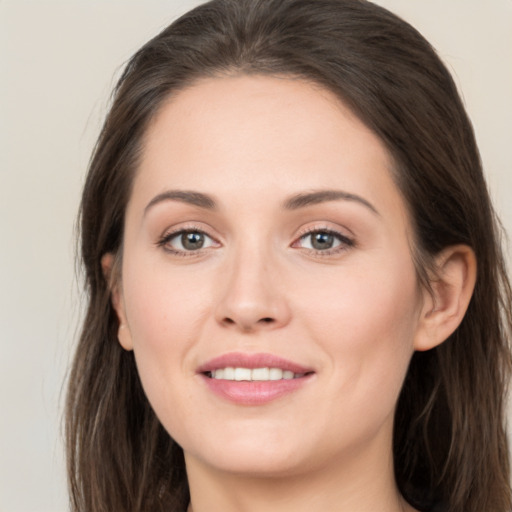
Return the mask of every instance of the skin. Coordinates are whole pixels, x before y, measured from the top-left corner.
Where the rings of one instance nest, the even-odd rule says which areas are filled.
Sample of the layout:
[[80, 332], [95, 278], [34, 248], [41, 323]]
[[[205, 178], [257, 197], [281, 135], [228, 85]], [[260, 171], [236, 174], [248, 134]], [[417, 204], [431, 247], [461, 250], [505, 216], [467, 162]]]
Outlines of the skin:
[[[126, 214], [121, 275], [113, 288], [113, 302], [120, 320], [119, 341], [125, 349], [134, 351], [144, 389], [163, 426], [184, 449], [193, 511], [368, 511], [395, 512], [412, 509], [400, 496], [394, 483], [391, 442], [395, 405], [413, 351], [426, 350], [442, 342], [459, 324], [471, 295], [475, 270], [474, 257], [468, 247], [451, 247], [438, 257], [439, 273], [432, 296], [420, 287], [411, 255], [412, 231], [407, 210], [391, 174], [392, 162], [382, 142], [332, 94], [304, 81], [273, 77], [233, 76], [202, 80], [170, 98], [148, 128], [144, 149]], [[274, 354], [315, 370], [311, 378], [299, 390], [257, 407], [237, 404], [211, 393], [196, 368], [214, 357], [233, 351]], [[296, 195], [325, 190], [343, 191], [348, 197], [325, 200], [291, 209], [283, 206]], [[160, 195], [169, 191], [196, 191], [213, 198], [215, 209]], [[206, 233], [202, 250], [188, 250], [180, 244], [179, 229]], [[322, 232], [335, 232], [333, 249], [314, 249], [309, 231]], [[105, 272], [110, 273], [115, 255], [107, 254], [103, 260]]]

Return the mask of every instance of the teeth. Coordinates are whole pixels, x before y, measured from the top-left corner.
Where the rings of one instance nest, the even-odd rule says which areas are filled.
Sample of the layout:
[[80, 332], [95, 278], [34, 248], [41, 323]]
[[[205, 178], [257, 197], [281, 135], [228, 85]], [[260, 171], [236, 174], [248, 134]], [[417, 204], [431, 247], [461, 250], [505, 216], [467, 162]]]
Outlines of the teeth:
[[236, 381], [273, 381], [285, 379], [286, 380], [302, 377], [305, 374], [295, 374], [291, 371], [278, 368], [258, 368], [252, 369], [240, 367], [234, 368], [228, 367], [226, 368], [218, 369], [211, 372], [211, 378], [218, 379]]
[[283, 372], [281, 369], [275, 368], [270, 368], [269, 373], [269, 380], [281, 380], [283, 377]]
[[257, 368], [252, 370], [251, 375], [251, 380], [258, 381], [264, 381], [269, 380], [269, 368]]
[[235, 368], [234, 372], [236, 381], [252, 380], [251, 377], [251, 370], [247, 368]]
[[[219, 377], [227, 380], [234, 380], [235, 376], [235, 372], [234, 368], [225, 368], [223, 371], [224, 375], [222, 376], [224, 377]], [[215, 373], [218, 371], [217, 369]], [[222, 373], [222, 370], [220, 370], [221, 371]]]

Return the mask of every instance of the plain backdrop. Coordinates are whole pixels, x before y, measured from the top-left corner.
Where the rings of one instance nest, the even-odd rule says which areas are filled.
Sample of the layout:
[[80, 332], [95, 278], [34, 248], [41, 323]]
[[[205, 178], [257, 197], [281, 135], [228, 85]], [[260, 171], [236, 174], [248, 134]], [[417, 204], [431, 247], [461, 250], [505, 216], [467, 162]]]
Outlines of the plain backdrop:
[[[110, 91], [124, 63], [136, 49], [178, 15], [200, 2], [181, 0], [0, 0], [0, 435], [0, 512], [61, 512], [68, 511], [61, 426], [64, 381], [75, 341], [81, 304], [74, 263], [75, 236], [74, 223], [87, 162], [107, 107]], [[432, 42], [455, 76], [474, 124], [495, 205], [508, 229], [512, 233], [512, 0], [379, 0], [381, 4], [410, 21]]]

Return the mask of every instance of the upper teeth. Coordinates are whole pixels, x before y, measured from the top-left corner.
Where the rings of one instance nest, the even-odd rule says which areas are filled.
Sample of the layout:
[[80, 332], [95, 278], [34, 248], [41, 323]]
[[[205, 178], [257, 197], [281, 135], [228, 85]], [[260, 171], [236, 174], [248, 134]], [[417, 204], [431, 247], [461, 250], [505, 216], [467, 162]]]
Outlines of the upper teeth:
[[254, 369], [239, 367], [235, 368], [231, 367], [218, 369], [211, 372], [211, 378], [218, 379], [240, 381], [268, 381], [297, 378], [303, 376], [303, 374], [296, 374], [291, 371], [278, 368], [254, 368]]

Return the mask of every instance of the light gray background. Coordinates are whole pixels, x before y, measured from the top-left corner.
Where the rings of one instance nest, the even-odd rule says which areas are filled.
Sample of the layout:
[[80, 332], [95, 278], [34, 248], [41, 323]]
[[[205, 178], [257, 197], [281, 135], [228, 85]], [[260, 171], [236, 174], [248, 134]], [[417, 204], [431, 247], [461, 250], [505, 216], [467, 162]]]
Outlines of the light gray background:
[[[79, 287], [74, 272], [74, 221], [87, 162], [107, 106], [109, 93], [122, 65], [137, 48], [175, 17], [200, 2], [181, 0], [66, 0], [0, 0], [0, 512], [62, 512], [68, 509], [60, 425], [64, 395], [63, 384], [76, 332], [80, 309]], [[512, 0], [382, 0], [378, 1], [411, 22], [431, 41], [454, 73], [474, 123], [495, 204], [509, 232], [512, 232]]]

